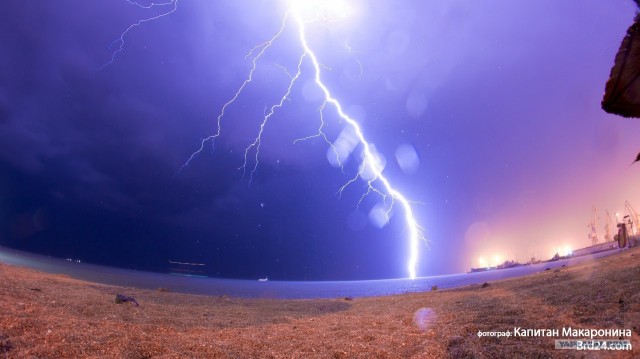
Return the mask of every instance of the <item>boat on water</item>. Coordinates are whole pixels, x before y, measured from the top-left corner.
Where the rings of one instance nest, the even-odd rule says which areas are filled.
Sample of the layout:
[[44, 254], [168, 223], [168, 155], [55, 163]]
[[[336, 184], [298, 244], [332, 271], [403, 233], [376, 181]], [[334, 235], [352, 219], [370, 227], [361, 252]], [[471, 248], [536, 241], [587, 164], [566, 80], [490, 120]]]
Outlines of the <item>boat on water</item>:
[[178, 275], [192, 277], [208, 277], [206, 270], [206, 264], [202, 263], [197, 263], [183, 262], [168, 260], [169, 264], [169, 273], [173, 275]]

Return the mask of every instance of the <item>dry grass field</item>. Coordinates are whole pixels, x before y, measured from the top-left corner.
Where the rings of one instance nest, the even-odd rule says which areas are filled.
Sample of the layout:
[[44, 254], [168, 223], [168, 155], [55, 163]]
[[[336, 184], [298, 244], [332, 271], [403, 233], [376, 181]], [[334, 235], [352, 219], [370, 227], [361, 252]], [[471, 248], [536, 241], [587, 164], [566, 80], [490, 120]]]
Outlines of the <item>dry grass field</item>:
[[[640, 326], [640, 247], [605, 258], [555, 270], [551, 270], [524, 277], [454, 289], [383, 297], [347, 299], [295, 300], [244, 299], [198, 296], [103, 285], [75, 280], [68, 277], [0, 264], [0, 358], [82, 358], [86, 357], [139, 358], [157, 357], [174, 358], [194, 357], [201, 358], [419, 358], [442, 357], [465, 358], [638, 357]], [[597, 329], [618, 328], [631, 329], [633, 351], [582, 351], [554, 349], [554, 340], [565, 337], [478, 337], [478, 331], [513, 331], [514, 327], [533, 329], [592, 328]], [[114, 300], [117, 293], [135, 297], [140, 306], [130, 303], [116, 304]]]

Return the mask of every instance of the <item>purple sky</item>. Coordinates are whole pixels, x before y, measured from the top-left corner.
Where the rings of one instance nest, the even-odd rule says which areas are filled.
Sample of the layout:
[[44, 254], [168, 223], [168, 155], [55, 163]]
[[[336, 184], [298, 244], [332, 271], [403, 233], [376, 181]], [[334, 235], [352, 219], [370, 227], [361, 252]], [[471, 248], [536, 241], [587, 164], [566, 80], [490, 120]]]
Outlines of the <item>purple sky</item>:
[[[266, 129], [258, 170], [251, 186], [238, 168], [242, 163], [242, 152], [256, 134], [263, 111], [284, 93], [288, 78], [275, 63], [293, 70], [301, 49], [291, 26], [261, 61], [252, 84], [224, 116], [222, 136], [182, 171], [178, 170], [205, 137], [215, 132], [215, 118], [243, 81], [252, 63], [243, 56], [254, 46], [270, 38], [279, 29], [285, 9], [271, 1], [181, 1], [173, 14], [135, 28], [126, 35], [124, 47], [111, 65], [98, 70], [113, 54], [108, 46], [131, 24], [163, 10], [141, 9], [124, 1], [92, 2], [73, 0], [50, 2], [10, 0], [0, 18], [0, 245], [118, 266], [167, 271], [167, 259], [206, 263], [211, 276], [287, 279], [343, 279], [403, 277], [408, 246], [401, 211], [395, 210], [389, 225], [380, 229], [369, 220], [369, 213], [381, 200], [371, 196], [356, 210], [363, 182], [349, 188], [340, 199], [334, 194], [348, 178], [327, 161], [327, 144], [320, 140], [293, 144], [294, 139], [315, 133], [318, 125], [318, 99], [308, 62], [291, 98]], [[309, 26], [309, 39], [325, 68], [323, 79], [387, 161], [385, 173], [415, 205], [416, 216], [431, 244], [421, 248], [420, 275], [450, 273], [477, 266], [478, 256], [524, 259], [551, 257], [559, 246], [585, 247], [592, 204], [600, 210], [600, 229], [604, 226], [605, 210], [623, 213], [624, 199], [640, 209], [640, 166], [627, 167], [639, 150], [640, 121], [608, 115], [599, 106], [616, 51], [637, 10], [633, 1], [416, 1], [354, 1], [352, 18], [323, 26]], [[411, 174], [401, 170], [395, 155], [398, 148], [414, 148], [420, 164]], [[343, 127], [329, 113], [327, 135], [336, 140]]]

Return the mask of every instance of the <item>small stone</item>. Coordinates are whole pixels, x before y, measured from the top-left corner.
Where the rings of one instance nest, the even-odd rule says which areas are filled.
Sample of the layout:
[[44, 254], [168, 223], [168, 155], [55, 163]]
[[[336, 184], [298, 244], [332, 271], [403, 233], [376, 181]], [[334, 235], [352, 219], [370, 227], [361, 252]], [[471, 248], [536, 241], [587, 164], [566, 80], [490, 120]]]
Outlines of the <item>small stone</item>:
[[118, 304], [127, 303], [125, 302], [130, 302], [136, 305], [137, 306], [139, 306], [138, 302], [135, 299], [135, 298], [127, 296], [121, 294], [117, 294], [115, 299], [115, 303]]

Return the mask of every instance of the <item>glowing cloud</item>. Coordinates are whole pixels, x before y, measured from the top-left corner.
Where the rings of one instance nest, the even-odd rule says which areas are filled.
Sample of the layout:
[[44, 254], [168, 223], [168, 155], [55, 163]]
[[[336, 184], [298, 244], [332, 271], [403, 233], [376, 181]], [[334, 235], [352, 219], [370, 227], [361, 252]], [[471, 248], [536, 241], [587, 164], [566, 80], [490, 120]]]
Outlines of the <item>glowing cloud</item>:
[[337, 21], [346, 18], [352, 14], [353, 10], [350, 3], [348, 1], [340, 0], [288, 0], [288, 8], [296, 17], [305, 22], [320, 21]]

